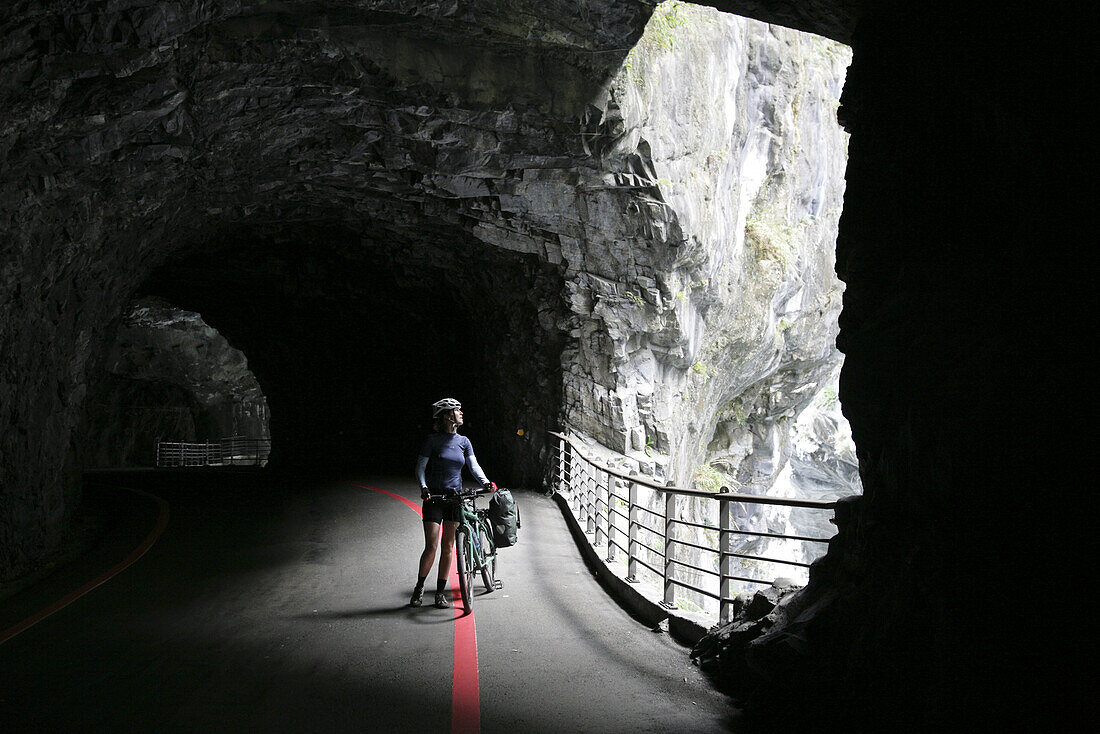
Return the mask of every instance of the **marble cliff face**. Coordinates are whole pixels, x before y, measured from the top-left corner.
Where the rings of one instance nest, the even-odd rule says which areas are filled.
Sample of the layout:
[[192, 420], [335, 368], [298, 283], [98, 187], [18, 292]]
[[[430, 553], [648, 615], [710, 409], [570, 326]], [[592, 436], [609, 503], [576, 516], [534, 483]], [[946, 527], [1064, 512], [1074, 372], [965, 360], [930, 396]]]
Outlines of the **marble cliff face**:
[[714, 463], [735, 483], [764, 492], [787, 461], [792, 422], [835, 375], [841, 358], [834, 345], [843, 286], [834, 274], [834, 247], [843, 194], [847, 136], [834, 119], [850, 52], [835, 42], [694, 7], [674, 4], [659, 9], [613, 82], [610, 98], [587, 136], [588, 145], [611, 170], [620, 206], [588, 206], [587, 213], [605, 218], [586, 223], [587, 239], [567, 270], [571, 309], [578, 322], [575, 352], [565, 359], [566, 421], [615, 451], [635, 455], [644, 471], [685, 487], [699, 467]]

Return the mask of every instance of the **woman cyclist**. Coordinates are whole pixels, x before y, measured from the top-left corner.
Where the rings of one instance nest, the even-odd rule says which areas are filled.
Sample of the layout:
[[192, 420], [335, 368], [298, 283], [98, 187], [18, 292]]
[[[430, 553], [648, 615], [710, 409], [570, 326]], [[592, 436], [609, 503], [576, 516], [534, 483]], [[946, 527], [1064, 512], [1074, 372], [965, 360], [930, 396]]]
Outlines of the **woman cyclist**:
[[457, 400], [445, 398], [433, 404], [434, 432], [428, 436], [421, 449], [416, 468], [423, 504], [425, 547], [420, 559], [417, 582], [409, 604], [415, 607], [422, 605], [424, 583], [431, 570], [440, 542], [440, 532], [442, 527], [442, 549], [439, 560], [435, 606], [441, 608], [450, 606], [446, 591], [460, 509], [454, 502], [447, 502], [462, 488], [462, 467], [467, 467], [476, 479], [487, 489], [496, 491], [496, 485], [488, 480], [476, 459], [470, 441], [456, 431], [463, 422], [462, 406]]

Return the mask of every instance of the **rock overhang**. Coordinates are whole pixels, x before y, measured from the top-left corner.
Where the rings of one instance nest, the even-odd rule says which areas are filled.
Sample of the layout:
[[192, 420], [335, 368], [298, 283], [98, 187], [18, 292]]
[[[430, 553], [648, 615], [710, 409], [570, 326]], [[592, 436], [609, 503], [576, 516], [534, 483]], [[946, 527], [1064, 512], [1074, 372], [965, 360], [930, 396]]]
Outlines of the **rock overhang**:
[[[342, 276], [386, 251], [402, 298], [436, 283], [453, 282], [469, 302], [500, 300], [499, 311], [529, 324], [515, 333], [545, 365], [504, 370], [531, 376], [537, 411], [526, 397], [515, 424], [566, 420], [625, 451], [641, 414], [668, 418], [675, 391], [654, 391], [656, 378], [689, 373], [697, 360], [704, 314], [717, 299], [704, 287], [702, 248], [690, 246], [653, 161], [664, 155], [637, 133], [641, 109], [625, 110], [612, 98], [615, 78], [654, 7], [644, 2], [609, 2], [586, 8], [527, 3], [502, 11], [493, 3], [238, 4], [159, 13], [156, 4], [104, 9], [91, 5], [60, 18], [33, 15], [7, 35], [10, 51], [47, 69], [31, 83], [44, 94], [37, 107], [24, 104], [12, 85], [2, 90], [15, 104], [12, 154], [26, 163], [27, 188], [62, 215], [31, 214], [19, 236], [27, 243], [69, 237], [79, 246], [74, 260], [104, 274], [93, 284], [68, 273], [55, 274], [56, 287], [82, 290], [87, 328], [58, 331], [56, 341], [86, 367], [67, 378], [77, 390], [95, 375], [95, 339], [75, 337], [117, 319], [128, 298], [152, 281], [187, 307], [188, 294], [162, 286], [172, 269], [258, 231], [268, 244], [251, 249], [261, 263], [272, 241], [282, 240], [284, 271], [318, 258], [316, 243], [333, 231], [350, 266], [330, 268]], [[462, 246], [493, 255], [483, 267], [497, 279], [466, 276]], [[256, 358], [260, 382], [270, 382], [282, 361]], [[521, 291], [523, 306], [507, 291], [537, 271], [541, 285]], [[556, 373], [580, 359], [586, 364], [579, 374], [567, 367], [564, 388]], [[31, 137], [32, 120], [50, 119], [50, 127]], [[232, 339], [244, 327], [229, 320], [221, 325]], [[255, 348], [270, 344], [286, 330], [272, 330]], [[654, 438], [670, 432], [651, 418]], [[44, 160], [61, 168], [39, 177]], [[722, 166], [723, 155], [707, 155], [707, 165]], [[678, 205], [687, 212], [694, 203], [680, 195]], [[656, 392], [656, 407], [637, 409]], [[296, 243], [314, 252], [291, 254]], [[687, 263], [672, 277], [675, 261]]]

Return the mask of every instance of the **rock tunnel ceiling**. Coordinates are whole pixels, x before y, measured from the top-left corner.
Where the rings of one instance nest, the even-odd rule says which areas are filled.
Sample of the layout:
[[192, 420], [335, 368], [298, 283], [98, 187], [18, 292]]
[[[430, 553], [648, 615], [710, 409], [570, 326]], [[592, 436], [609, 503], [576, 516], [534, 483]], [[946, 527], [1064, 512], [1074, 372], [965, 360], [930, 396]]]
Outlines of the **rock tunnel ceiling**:
[[[89, 266], [54, 278], [89, 303], [81, 323], [57, 336], [83, 356], [72, 363], [88, 367], [65, 377], [78, 387], [95, 377], [97, 319], [115, 320], [123, 302], [143, 288], [201, 312], [244, 347], [273, 400], [273, 432], [286, 425], [303, 447], [326, 436], [364, 436], [366, 414], [352, 415], [344, 428], [312, 417], [300, 390], [282, 389], [279, 374], [308, 378], [301, 354], [348, 377], [345, 390], [315, 398], [314, 415], [369, 383], [363, 352], [348, 352], [348, 338], [320, 339], [326, 317], [357, 309], [351, 277], [311, 286], [320, 297], [257, 340], [167, 282], [173, 266], [196, 269], [181, 284], [227, 278], [212, 290], [251, 289], [242, 303], [266, 304], [287, 280], [243, 264], [249, 285], [234, 284], [227, 270], [202, 263], [203, 251], [234, 252], [239, 235], [252, 242], [234, 260], [277, 261], [288, 272], [341, 270], [323, 233], [335, 231], [360, 282], [387, 278], [377, 263], [395, 263], [393, 282], [420, 305], [425, 274], [450, 274], [451, 294], [471, 294], [466, 303], [444, 306], [475, 321], [486, 305], [518, 323], [510, 347], [477, 359], [510, 376], [515, 406], [501, 411], [509, 430], [566, 421], [620, 452], [656, 444], [682, 467], [675, 479], [687, 482], [709, 439], [676, 436], [708, 430], [712, 415], [676, 416], [691, 399], [720, 405], [791, 355], [806, 383], [831, 366], [822, 338], [794, 328], [778, 345], [768, 334], [776, 301], [797, 301], [822, 312], [839, 308], [836, 285], [818, 284], [803, 250], [827, 248], [839, 209], [843, 161], [826, 163], [826, 183], [812, 192], [803, 241], [778, 243], [775, 227], [794, 194], [822, 171], [798, 171], [796, 141], [838, 94], [845, 60], [825, 45], [808, 92], [797, 91], [810, 65], [789, 61], [804, 43], [794, 33], [696, 10], [697, 32], [675, 48], [661, 35], [624, 62], [652, 8], [628, 3], [602, 6], [598, 33], [582, 36], [568, 30], [578, 19], [541, 7], [519, 21], [476, 3], [441, 18], [368, 9], [359, 14], [327, 8], [209, 10], [207, 15], [159, 15], [138, 9], [112, 14], [74, 14], [18, 29], [11, 40], [30, 57], [70, 41], [93, 45], [103, 59], [90, 71], [54, 62], [47, 109], [55, 122], [45, 138], [24, 138], [25, 156], [60, 156], [61, 172], [37, 179], [40, 194], [72, 217], [65, 223], [35, 214], [22, 231], [31, 239], [53, 231], [101, 243], [103, 258], [82, 247], [72, 262]], [[681, 384], [703, 360], [720, 364], [763, 335], [770, 343], [759, 356], [760, 371], [723, 385], [721, 379], [652, 397], [654, 383], [675, 374]], [[703, 323], [729, 317], [713, 305], [734, 295], [754, 267], [775, 282], [744, 301], [743, 312], [764, 309], [764, 320], [742, 317], [735, 334], [708, 332]], [[759, 217], [756, 260], [742, 263], [740, 229], [748, 217]], [[313, 347], [264, 360], [298, 330], [316, 337]], [[747, 82], [714, 87], [709, 79], [724, 63], [746, 71]], [[546, 447], [526, 444], [531, 456], [508, 461], [530, 476]], [[742, 201], [712, 217], [705, 211], [732, 186]], [[275, 258], [256, 240], [280, 241]], [[829, 149], [844, 147], [836, 123]], [[725, 190], [696, 180], [725, 180]], [[475, 268], [466, 252], [483, 253]], [[692, 119], [674, 119], [677, 106]], [[386, 342], [375, 332], [362, 341]], [[349, 303], [335, 306], [343, 288]]]
[[[569, 425], [621, 454], [658, 457], [641, 469], [682, 485], [716, 455], [737, 479], [765, 492], [789, 453], [783, 427], [835, 373], [839, 361], [833, 345], [841, 286], [832, 273], [832, 250], [843, 187], [845, 135], [832, 118], [849, 56], [837, 43], [679, 3], [669, 3], [649, 22], [650, 4], [623, 2], [588, 10], [535, 4], [519, 15], [477, 2], [432, 15], [370, 2], [357, 11], [320, 5], [216, 7], [161, 13], [157, 5], [28, 17], [5, 34], [12, 73], [42, 92], [32, 103], [16, 83], [3, 89], [14, 119], [7, 160], [24, 160], [25, 179], [12, 185], [36, 202], [14, 212], [15, 265], [28, 276], [13, 289], [13, 303], [31, 318], [3, 325], [12, 353], [28, 352], [44, 338], [53, 345], [53, 365], [28, 369], [7, 410], [35, 434], [5, 434], [4, 471], [10, 477], [15, 567], [29, 559], [65, 521], [77, 492], [48, 508], [37, 502], [45, 487], [69, 485], [94, 443], [81, 438], [87, 394], [103, 381], [104, 351], [127, 303], [147, 294], [196, 312], [245, 353], [271, 407], [272, 463], [408, 470], [409, 436], [423, 431], [422, 407], [446, 393], [465, 400], [482, 461], [507, 482], [539, 481], [550, 454], [543, 429]], [[38, 276], [32, 267], [45, 241], [70, 243]]]
[[[617, 372], [641, 346], [608, 327], [633, 304], [653, 356], [637, 374], [662, 369], [703, 376], [674, 345], [698, 323], [676, 310], [682, 296], [698, 315], [714, 305], [693, 285], [719, 268], [691, 238], [703, 228], [681, 186], [694, 169], [725, 168], [735, 156], [694, 159], [667, 137], [640, 132], [660, 113], [660, 100], [616, 76], [639, 39], [654, 7], [651, 2], [383, 2], [188, 5], [136, 0], [130, 3], [7, 2], [0, 11], [0, 213], [3, 217], [0, 340], [0, 575], [18, 575], [55, 541], [76, 501], [84, 452], [79, 435], [89, 391], [102, 376], [105, 347], [131, 298], [143, 292], [175, 293], [184, 308], [229, 271], [206, 267], [204, 286], [182, 294], [176, 276], [240, 239], [271, 249], [289, 241], [332, 250], [329, 239], [403, 253], [512, 252], [494, 261], [503, 271], [547, 282], [520, 334], [563, 334], [560, 366], [589, 361], [581, 375], [564, 368], [556, 407], [561, 417], [597, 416], [586, 429], [612, 445], [636, 440], [618, 405], [585, 404], [585, 390], [614, 392]], [[1023, 275], [1054, 281], [1055, 254], [1036, 262], [1021, 232], [1045, 231], [1055, 217], [1027, 220], [1064, 174], [1043, 163], [1049, 110], [1062, 108], [1042, 74], [1054, 64], [1031, 63], [1019, 40], [1042, 30], [1024, 10], [999, 9], [996, 21], [956, 8], [939, 16], [878, 6], [850, 36], [857, 53], [841, 113], [854, 138], [837, 266], [848, 285], [841, 337], [847, 359], [840, 391], [855, 432], [867, 494], [838, 517], [842, 532], [800, 600], [818, 616], [795, 631], [811, 643], [812, 664], [793, 663], [781, 633], [755, 646], [753, 666], [793, 676], [772, 688], [775, 712], [838, 669], [813, 702], [843, 718], [852, 681], [866, 687], [859, 701], [893, 717], [964, 705], [979, 683], [957, 692], [939, 681], [989, 681], [957, 621], [991, 609], [953, 597], [925, 605], [937, 582], [955, 590], [973, 583], [995, 600], [1001, 633], [1022, 616], [1003, 593], [1033, 550], [1010, 540], [999, 561], [974, 550], [976, 538], [999, 540], [1013, 501], [1031, 501], [1017, 480], [992, 487], [991, 450], [972, 441], [989, 415], [1004, 417], [998, 397], [1020, 393], [995, 358], [1019, 351], [1001, 342], [1011, 308], [998, 309]], [[847, 42], [856, 3], [712, 2], [765, 19], [789, 19]], [[729, 231], [747, 234], [761, 256], [740, 264], [774, 271], [800, 261], [774, 245], [775, 222], [760, 216]], [[832, 338], [785, 329], [768, 328], [800, 344], [787, 368], [824, 369], [815, 346]], [[249, 346], [243, 311], [224, 306], [212, 321], [262, 364], [264, 348]], [[818, 283], [777, 300], [785, 307], [827, 292]], [[898, 665], [921, 682], [902, 693], [889, 687]], [[379, 287], [414, 297], [422, 286], [396, 277]], [[704, 405], [729, 387], [707, 379], [697, 400]], [[470, 313], [475, 288], [454, 287], [457, 307]], [[782, 158], [783, 146], [759, 143], [757, 161]], [[280, 267], [299, 271], [308, 258], [279, 256]], [[944, 658], [960, 666], [953, 676], [939, 677]], [[991, 511], [978, 500], [994, 493], [1003, 500]], [[1043, 104], [1019, 99], [1019, 88], [1037, 94]], [[904, 614], [917, 598], [927, 617]], [[326, 252], [315, 263], [352, 262]], [[783, 181], [773, 178], [764, 194], [779, 194]], [[1034, 318], [1023, 329], [1042, 344]], [[747, 122], [731, 117], [732, 129], [747, 134]], [[261, 383], [276, 369], [256, 364]], [[821, 196], [804, 204], [823, 214]], [[813, 113], [832, 120], [833, 104]], [[764, 46], [742, 44], [746, 58]]]
[[[153, 3], [104, 9], [94, 3], [56, 15], [28, 5], [4, 24], [4, 107], [12, 121], [5, 138], [8, 169], [24, 175], [5, 179], [5, 201], [37, 200], [11, 209], [4, 267], [13, 275], [8, 303], [27, 320], [4, 320], [5, 353], [34, 355], [40, 342], [50, 343], [53, 366], [11, 363], [11, 397], [4, 400], [11, 425], [28, 427], [4, 436], [3, 467], [10, 515], [19, 529], [7, 544], [21, 558], [62, 526], [75, 494], [46, 509], [36, 500], [54, 485], [71, 486], [81, 459], [69, 447], [89, 384], [98, 378], [101, 348], [127, 302], [166, 260], [202, 250], [225, 229], [252, 229], [265, 222], [308, 239], [311, 226], [347, 227], [391, 246], [436, 253], [435, 269], [454, 263], [455, 242], [501, 242], [522, 255], [536, 255], [558, 268], [563, 261], [556, 235], [523, 215], [523, 185], [537, 188], [539, 175], [568, 179], [581, 154], [576, 121], [638, 34], [650, 8], [632, 3], [605, 6], [582, 24], [571, 14], [533, 4], [527, 13], [500, 12], [493, 3], [418, 8], [366, 2], [359, 11], [322, 5], [177, 8]], [[536, 283], [491, 289], [492, 268], [463, 281], [489, 295], [538, 292]], [[541, 314], [540, 329], [557, 329], [552, 302]], [[42, 244], [67, 241], [65, 254], [55, 262]]]

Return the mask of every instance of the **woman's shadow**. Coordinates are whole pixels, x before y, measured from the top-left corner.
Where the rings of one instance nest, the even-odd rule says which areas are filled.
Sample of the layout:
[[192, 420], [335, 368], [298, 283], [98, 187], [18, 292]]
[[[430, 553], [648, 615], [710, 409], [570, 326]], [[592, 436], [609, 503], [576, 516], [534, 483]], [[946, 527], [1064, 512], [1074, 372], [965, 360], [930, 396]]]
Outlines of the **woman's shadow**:
[[[411, 621], [420, 624], [436, 624], [452, 622], [456, 619], [453, 607], [440, 609], [432, 605], [426, 605], [419, 607], [412, 607], [406, 602], [397, 606], [387, 606], [358, 609], [334, 610], [323, 610], [319, 609], [306, 613], [295, 615], [291, 618], [302, 621], [313, 620], [332, 621], [366, 619], [380, 617], [391, 617], [403, 615]], [[469, 610], [461, 609], [460, 617], [470, 614]]]

